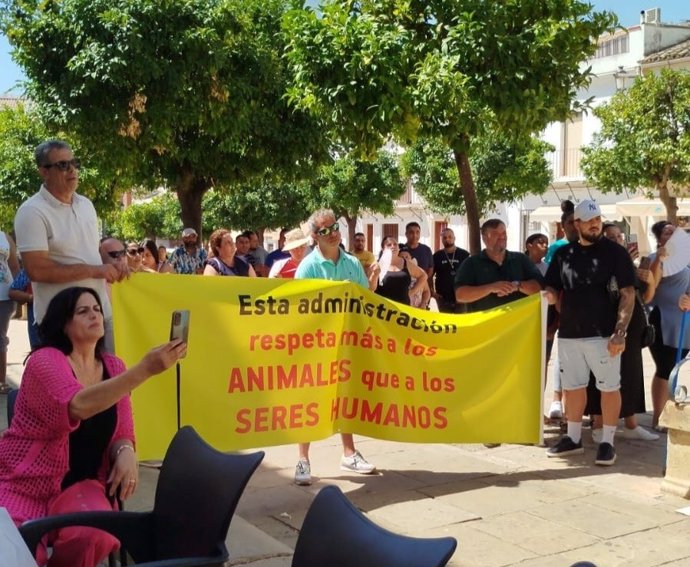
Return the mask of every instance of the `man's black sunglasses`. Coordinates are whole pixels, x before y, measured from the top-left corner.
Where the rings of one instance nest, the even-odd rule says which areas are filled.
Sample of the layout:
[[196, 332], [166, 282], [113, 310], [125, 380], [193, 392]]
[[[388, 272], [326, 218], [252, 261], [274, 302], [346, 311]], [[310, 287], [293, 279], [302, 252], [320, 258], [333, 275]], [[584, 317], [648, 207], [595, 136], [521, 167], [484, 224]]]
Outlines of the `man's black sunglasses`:
[[71, 160], [63, 160], [52, 163], [42, 165], [42, 167], [48, 169], [54, 167], [61, 171], [67, 171], [71, 168], [78, 170], [82, 167], [79, 159], [73, 159]]
[[125, 248], [120, 250], [112, 251], [107, 252], [108, 256], [114, 259], [118, 259], [124, 256], [126, 252]]

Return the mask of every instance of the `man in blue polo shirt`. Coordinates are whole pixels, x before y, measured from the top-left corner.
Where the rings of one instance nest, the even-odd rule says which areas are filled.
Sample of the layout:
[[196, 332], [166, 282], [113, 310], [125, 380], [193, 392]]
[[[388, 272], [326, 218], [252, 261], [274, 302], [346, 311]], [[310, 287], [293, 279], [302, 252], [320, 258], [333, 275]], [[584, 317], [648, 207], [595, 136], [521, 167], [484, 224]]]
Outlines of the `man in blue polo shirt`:
[[[315, 246], [312, 252], [301, 261], [295, 275], [295, 279], [323, 279], [335, 281], [350, 281], [372, 290], [377, 286], [379, 273], [378, 266], [372, 269], [369, 278], [365, 273], [358, 259], [340, 248], [341, 240], [340, 228], [332, 210], [323, 209], [313, 213], [309, 220], [309, 227]], [[367, 462], [355, 448], [352, 434], [342, 433], [343, 455], [341, 459], [341, 469], [362, 474], [371, 474], [376, 470], [374, 465]], [[299, 485], [311, 485], [311, 473], [309, 457], [309, 443], [299, 443], [299, 458], [295, 472], [295, 483]]]
[[467, 304], [469, 313], [493, 308], [539, 292], [543, 287], [544, 279], [534, 264], [524, 253], [507, 251], [507, 235], [505, 223], [498, 219], [492, 219], [485, 222], [480, 229], [485, 248], [478, 254], [467, 258], [461, 265], [455, 276], [455, 293], [458, 302]]

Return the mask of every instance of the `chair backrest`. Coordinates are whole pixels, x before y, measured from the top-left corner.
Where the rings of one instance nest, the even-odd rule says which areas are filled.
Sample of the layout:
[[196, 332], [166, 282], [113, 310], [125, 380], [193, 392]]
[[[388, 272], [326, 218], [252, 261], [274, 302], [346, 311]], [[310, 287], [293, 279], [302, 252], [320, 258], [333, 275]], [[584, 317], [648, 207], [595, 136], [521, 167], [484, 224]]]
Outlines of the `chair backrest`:
[[195, 557], [213, 557], [226, 554], [225, 540], [231, 520], [239, 500], [250, 478], [263, 459], [264, 452], [248, 454], [227, 454], [219, 452], [207, 444], [192, 427], [186, 426], [178, 431], [170, 444], [163, 462], [157, 486], [153, 513], [155, 518], [156, 559]]
[[17, 397], [19, 390], [17, 389], [10, 389], [7, 394], [7, 424], [9, 428], [14, 414], [14, 409]]
[[365, 566], [388, 567], [441, 567], [446, 565], [456, 549], [457, 541], [452, 537], [423, 539], [404, 536], [387, 531], [371, 521], [350, 502], [336, 486], [328, 486], [321, 490], [312, 503], [308, 511], [298, 538], [291, 567], [358, 567]]

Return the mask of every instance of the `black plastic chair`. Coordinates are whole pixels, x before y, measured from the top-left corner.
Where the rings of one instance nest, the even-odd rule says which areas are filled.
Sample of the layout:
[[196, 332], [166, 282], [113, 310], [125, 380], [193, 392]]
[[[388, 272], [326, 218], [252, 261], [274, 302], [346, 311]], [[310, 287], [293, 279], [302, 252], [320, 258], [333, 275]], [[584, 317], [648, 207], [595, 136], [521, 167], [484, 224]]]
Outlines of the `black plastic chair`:
[[365, 566], [388, 567], [441, 567], [447, 564], [457, 546], [457, 540], [451, 537], [422, 539], [398, 535], [382, 528], [370, 520], [353, 505], [336, 486], [328, 486], [321, 490], [315, 498], [308, 511], [298, 538], [291, 567], [358, 567]]
[[156, 491], [153, 511], [147, 512], [87, 512], [48, 517], [27, 522], [18, 528], [32, 553], [43, 535], [52, 530], [72, 525], [90, 526], [104, 530], [117, 537], [137, 565], [153, 562], [154, 567], [173, 566], [222, 566], [229, 556], [225, 541], [231, 520], [239, 500], [250, 478], [263, 459], [263, 451], [245, 455], [221, 453], [207, 444], [192, 427], [186, 426], [177, 432], [168, 449], [162, 465]]

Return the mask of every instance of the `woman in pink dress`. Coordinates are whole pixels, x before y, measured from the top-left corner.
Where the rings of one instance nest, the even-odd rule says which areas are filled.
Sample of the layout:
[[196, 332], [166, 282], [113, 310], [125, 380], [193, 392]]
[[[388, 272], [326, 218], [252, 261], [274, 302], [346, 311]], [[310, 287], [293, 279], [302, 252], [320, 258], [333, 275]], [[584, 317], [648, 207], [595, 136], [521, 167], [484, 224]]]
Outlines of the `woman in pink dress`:
[[[91, 288], [73, 287], [59, 292], [51, 301], [39, 329], [42, 345], [29, 356], [16, 402], [14, 416], [9, 428], [0, 439], [0, 506], [5, 507], [17, 526], [30, 519], [77, 511], [113, 509], [112, 499], [117, 493], [124, 501], [135, 492], [138, 478], [132, 414], [129, 393], [143, 382], [173, 365], [186, 352], [186, 345], [178, 340], [169, 342], [148, 352], [138, 364], [127, 370], [120, 359], [103, 351], [104, 324], [99, 295]], [[107, 533], [90, 528], [70, 526], [51, 535], [47, 542], [54, 550], [48, 561], [43, 546], [37, 551], [37, 562], [50, 567], [93, 567], [119, 546], [119, 542]]]

